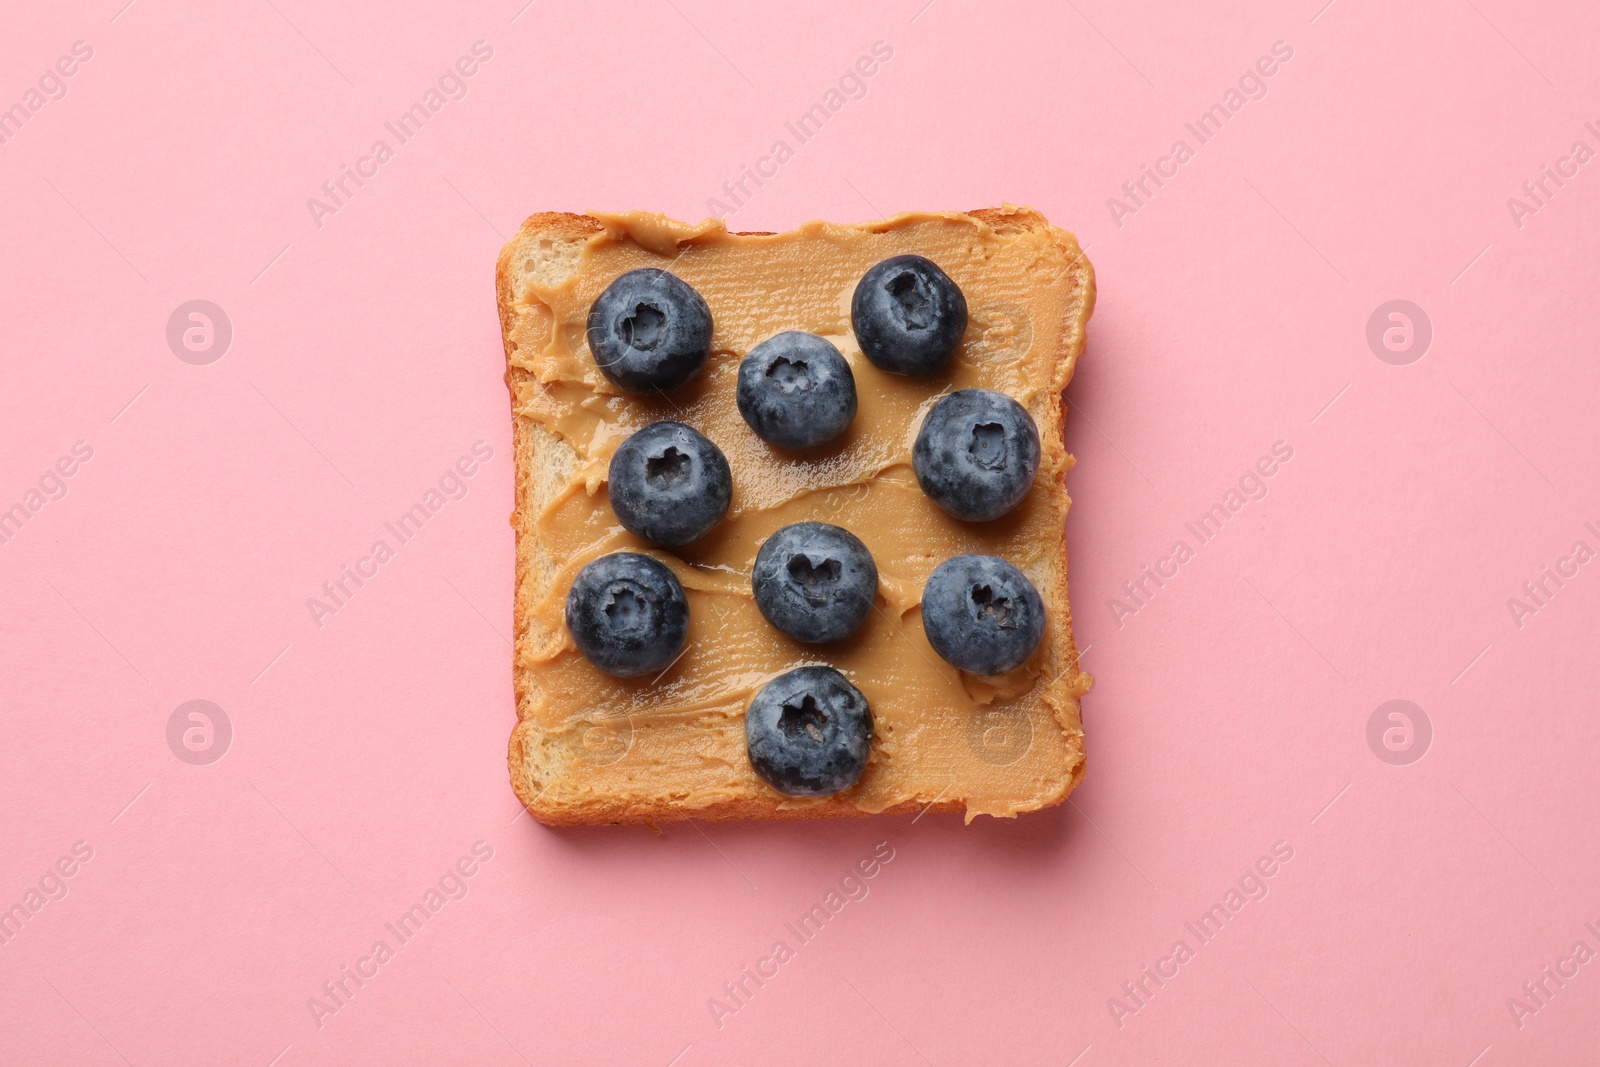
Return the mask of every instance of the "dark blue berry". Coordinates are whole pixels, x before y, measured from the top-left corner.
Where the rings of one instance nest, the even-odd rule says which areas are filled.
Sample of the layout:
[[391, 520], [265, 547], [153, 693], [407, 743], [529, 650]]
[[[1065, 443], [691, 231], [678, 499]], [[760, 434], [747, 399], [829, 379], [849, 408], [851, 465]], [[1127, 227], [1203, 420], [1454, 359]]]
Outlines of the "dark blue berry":
[[959, 287], [933, 262], [917, 255], [901, 255], [882, 261], [868, 270], [855, 288], [851, 306], [852, 324], [860, 349], [874, 365], [887, 372], [925, 377], [938, 372], [948, 363], [962, 339], [968, 320], [967, 302]]
[[677, 422], [661, 421], [637, 431], [619, 446], [610, 463], [607, 486], [613, 511], [624, 528], [642, 538], [663, 546], [682, 546], [702, 536], [725, 516], [731, 500], [732, 484], [730, 467], [719, 447], [693, 429]]
[[934, 650], [951, 665], [968, 672], [989, 675], [1005, 673], [1024, 664], [1042, 640], [1046, 623], [1044, 603], [1033, 584], [1014, 565], [992, 556], [964, 555], [951, 558], [935, 569], [923, 588], [921, 611], [925, 634]]
[[868, 761], [873, 731], [873, 718], [867, 699], [837, 670], [822, 665], [794, 669], [770, 681], [756, 693], [745, 713], [747, 751], [753, 769], [773, 788], [788, 795], [819, 796], [835, 793], [856, 784]]
[[950, 515], [966, 521], [990, 521], [1007, 513], [1023, 500], [1031, 488], [1041, 460], [1040, 438], [1034, 420], [1022, 406], [1004, 394], [984, 389], [965, 389], [950, 394], [932, 407], [919, 430], [912, 453], [914, 472], [925, 494]]
[[693, 287], [665, 270], [642, 268], [625, 273], [613, 281], [592, 304], [587, 321], [587, 341], [600, 371], [619, 388], [637, 395], [671, 391], [691, 380], [707, 361], [712, 333], [712, 317], [707, 303]]
[[856, 536], [837, 526], [819, 522], [801, 522], [782, 527], [766, 540], [759, 551], [752, 572], [752, 590], [757, 607], [771, 625], [791, 637], [805, 643], [831, 642], [850, 636], [860, 628], [874, 608], [879, 574], [869, 550]]
[[857, 412], [855, 381], [849, 364], [834, 345], [818, 335], [788, 330], [756, 345], [740, 364], [736, 396], [738, 410], [752, 430], [767, 442], [784, 449], [802, 449], [824, 444], [843, 432]]
[[596, 668], [615, 676], [630, 677], [666, 670], [684, 649], [687, 638], [689, 607], [680, 582], [666, 566], [646, 555], [621, 552], [599, 557], [579, 571], [568, 594], [565, 609], [566, 623], [578, 649]]

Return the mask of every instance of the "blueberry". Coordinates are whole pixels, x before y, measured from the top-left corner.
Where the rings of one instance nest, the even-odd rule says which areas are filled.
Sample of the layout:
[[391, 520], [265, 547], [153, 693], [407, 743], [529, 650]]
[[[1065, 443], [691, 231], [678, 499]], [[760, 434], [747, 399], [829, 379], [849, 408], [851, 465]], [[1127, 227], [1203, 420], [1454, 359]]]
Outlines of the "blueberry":
[[642, 538], [663, 546], [682, 546], [700, 537], [724, 518], [730, 504], [732, 487], [730, 467], [721, 449], [694, 429], [676, 422], [664, 421], [651, 424], [633, 434], [616, 449], [609, 466], [608, 489], [612, 509], [625, 529]]
[[936, 373], [947, 364], [960, 343], [968, 321], [967, 303], [961, 289], [933, 262], [917, 255], [901, 255], [882, 261], [868, 270], [855, 288], [851, 307], [852, 323], [859, 347], [872, 363], [886, 372], [924, 377]]
[[792, 670], [768, 682], [752, 698], [745, 716], [747, 751], [753, 769], [771, 786], [786, 795], [820, 796], [837, 792], [856, 784], [867, 764], [873, 731], [873, 718], [867, 699], [839, 671], [827, 666], [809, 666]]
[[964, 389], [951, 394], [932, 406], [919, 430], [912, 453], [914, 473], [925, 494], [950, 515], [966, 521], [990, 521], [1007, 513], [1025, 498], [1034, 481], [1041, 459], [1040, 437], [1034, 420], [1022, 406], [1004, 394], [984, 389]]
[[631, 677], [666, 670], [686, 645], [689, 611], [683, 588], [672, 572], [657, 560], [639, 553], [618, 552], [595, 559], [578, 573], [566, 598], [565, 621], [579, 651], [598, 669], [618, 677]]
[[752, 430], [767, 442], [784, 449], [802, 449], [824, 444], [842, 433], [856, 414], [857, 402], [854, 376], [848, 363], [833, 344], [822, 337], [799, 331], [786, 331], [756, 345], [740, 364], [736, 395], [738, 410]]
[[984, 675], [1001, 674], [1021, 666], [1030, 657], [1042, 639], [1045, 627], [1045, 606], [1034, 585], [1014, 565], [992, 556], [964, 555], [951, 558], [936, 568], [924, 585], [922, 600], [923, 627], [930, 644], [944, 660], [961, 670]]
[[613, 281], [592, 304], [587, 321], [587, 340], [599, 370], [613, 383], [627, 392], [642, 394], [671, 391], [691, 380], [707, 361], [712, 331], [712, 317], [707, 303], [693, 287], [665, 270], [642, 268], [625, 273]]
[[780, 528], [760, 548], [752, 572], [752, 590], [758, 608], [771, 625], [798, 641], [814, 644], [839, 640], [857, 632], [872, 611], [877, 591], [878, 571], [868, 548], [844, 528], [820, 522], [800, 522]]

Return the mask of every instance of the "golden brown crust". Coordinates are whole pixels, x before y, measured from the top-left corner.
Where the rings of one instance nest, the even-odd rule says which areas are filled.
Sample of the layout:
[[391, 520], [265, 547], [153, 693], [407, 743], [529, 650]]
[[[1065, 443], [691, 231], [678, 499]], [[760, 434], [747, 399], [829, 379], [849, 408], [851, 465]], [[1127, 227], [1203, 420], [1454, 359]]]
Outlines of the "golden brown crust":
[[[497, 257], [496, 292], [507, 364], [505, 379], [511, 399], [516, 487], [511, 523], [516, 532], [516, 556], [513, 677], [519, 720], [509, 740], [508, 761], [514, 792], [532, 815], [546, 825], [651, 824], [693, 817], [710, 821], [746, 819], [806, 819], [871, 815], [841, 796], [792, 808], [761, 794], [735, 798], [688, 810], [668, 800], [643, 804], [636, 798], [600, 796], [576, 800], [547, 801], [542, 781], [561, 772], [554, 750], [540, 751], [541, 730], [529, 712], [538, 690], [537, 671], [525, 665], [524, 651], [542, 645], [547, 635], [532, 632], [533, 606], [547, 595], [555, 568], [536, 532], [534, 519], [571, 469], [575, 455], [569, 446], [519, 411], [520, 399], [537, 386], [532, 374], [516, 361], [518, 325], [526, 343], [548, 344], [550, 323], [517, 323], [519, 260], [526, 266], [562, 247], [576, 248], [606, 227], [592, 216], [547, 211], [529, 216]], [[1057, 239], [1065, 271], [1073, 275], [1083, 297], [1073, 305], [1073, 322], [1066, 323], [1050, 386], [1059, 393], [1068, 385], [1096, 299], [1093, 269], [1074, 244]], [[1064, 534], [1060, 546], [1060, 583], [1048, 611], [1062, 624], [1052, 630], [1064, 641], [1065, 661], [1073, 665], [1048, 685], [1064, 697], [1055, 703], [1062, 730], [1081, 732], [1075, 694], [1085, 690], [1090, 680], [1076, 669], [1078, 659], [1067, 592], [1067, 556]], [[1029, 230], [1057, 233], [1036, 211], [1006, 208], [974, 210], [966, 214], [1002, 233]], [[926, 801], [910, 797], [877, 813], [890, 815], [926, 812], [960, 813], [967, 807], [961, 799]], [[1039, 807], [1059, 805], [1084, 777], [1085, 764], [1081, 742], [1059, 794], [1047, 798]], [[1045, 443], [1065, 458], [1064, 471], [1073, 465], [1059, 433]], [[1063, 394], [1059, 411], [1063, 423], [1067, 405]]]

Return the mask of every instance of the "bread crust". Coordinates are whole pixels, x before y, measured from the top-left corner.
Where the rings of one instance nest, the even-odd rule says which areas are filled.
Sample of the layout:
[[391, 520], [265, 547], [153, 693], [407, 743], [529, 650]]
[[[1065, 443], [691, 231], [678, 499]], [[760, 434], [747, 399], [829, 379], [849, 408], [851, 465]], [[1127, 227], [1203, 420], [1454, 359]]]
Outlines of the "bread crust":
[[[510, 520], [516, 534], [513, 680], [519, 719], [508, 742], [508, 765], [514, 791], [527, 810], [545, 825], [648, 824], [692, 818], [714, 821], [749, 819], [803, 819], [966, 811], [965, 800], [908, 798], [877, 812], [864, 811], [841, 795], [799, 806], [785, 806], [779, 794], [735, 797], [691, 809], [668, 800], [646, 803], [635, 797], [598, 796], [552, 799], [541, 784], [562, 772], [548, 751], [540, 752], [541, 730], [530, 711], [539, 690], [537, 673], [523, 653], [542, 646], [550, 635], [534, 632], [533, 606], [547, 596], [556, 567], [536, 531], [535, 518], [572, 468], [576, 456], [571, 447], [519, 411], [519, 399], [538, 387], [534, 375], [516, 362], [518, 325], [526, 340], [541, 346], [549, 343], [552, 324], [519, 323], [517, 302], [521, 263], [533, 262], [556, 248], [577, 248], [607, 227], [593, 216], [559, 212], [543, 212], [530, 215], [497, 257], [495, 285], [507, 366], [505, 377], [512, 409], [515, 498]], [[1083, 344], [1096, 293], [1093, 267], [1074, 245], [1064, 267], [1075, 275], [1084, 295], [1062, 332], [1063, 342], [1052, 364], [1052, 390], [1061, 396], [1059, 411], [1064, 424], [1067, 404], [1063, 393]], [[1093, 681], [1080, 671], [1067, 592], [1068, 563], [1064, 532], [1059, 546], [1061, 581], [1046, 605], [1070, 667], [1046, 685], [1069, 692], [1072, 706]], [[1051, 228], [1037, 212], [987, 207], [964, 213], [1002, 233]], [[1077, 759], [1058, 792], [1037, 807], [1058, 806], [1082, 780], [1085, 771], [1080, 722], [1069, 724], [1078, 731]], [[1069, 470], [1073, 462], [1060, 438], [1046, 446], [1059, 449]], [[752, 231], [733, 236], [767, 236], [766, 232]]]

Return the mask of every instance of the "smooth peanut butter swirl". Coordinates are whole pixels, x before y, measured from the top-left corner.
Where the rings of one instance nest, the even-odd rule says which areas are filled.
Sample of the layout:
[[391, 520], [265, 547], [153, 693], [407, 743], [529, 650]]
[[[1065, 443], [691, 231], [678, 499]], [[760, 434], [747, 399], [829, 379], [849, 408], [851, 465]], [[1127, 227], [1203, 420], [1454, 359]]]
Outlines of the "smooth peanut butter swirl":
[[[690, 808], [760, 794], [785, 807], [842, 803], [870, 813], [913, 799], [964, 801], [968, 814], [1012, 815], [1058, 798], [1083, 761], [1077, 699], [1088, 685], [1068, 636], [1061, 520], [1068, 502], [1062, 479], [1072, 462], [1061, 446], [1061, 398], [1093, 299], [1092, 279], [1071, 234], [1046, 227], [1032, 211], [1009, 209], [984, 214], [908, 214], [857, 226], [812, 223], [782, 235], [731, 235], [715, 219], [692, 227], [655, 214], [593, 215], [603, 225], [582, 245], [576, 271], [553, 286], [530, 274], [515, 297], [511, 365], [529, 372], [515, 384], [515, 412], [567, 446], [556, 484], [541, 487], [535, 522], [544, 576], [518, 644], [518, 669], [530, 672], [532, 696], [521, 709], [564, 754], [559, 786], [580, 802], [585, 792], [667, 797], [658, 782], [670, 777], [676, 806]], [[858, 785], [830, 799], [785, 798], [771, 790], [751, 771], [745, 752], [742, 714], [753, 691], [779, 673], [807, 663], [834, 665], [867, 696], [877, 724], [871, 760]], [[949, 392], [970, 386], [1002, 391], [1030, 410], [1046, 445], [1037, 481], [1021, 506], [992, 524], [951, 519], [923, 495], [911, 470], [911, 447], [925, 410]], [[713, 313], [714, 331], [709, 362], [695, 381], [669, 395], [643, 398], [621, 394], [598, 372], [584, 338], [589, 306], [612, 279], [638, 267], [666, 268], [699, 290]], [[564, 598], [579, 568], [618, 549], [648, 553], [671, 568], [685, 587], [691, 613], [687, 651], [658, 678], [618, 679], [598, 671], [577, 652], [563, 624]], [[760, 544], [779, 527], [806, 519], [838, 524], [865, 541], [880, 571], [879, 596], [867, 623], [854, 637], [830, 646], [799, 645], [767, 624], [753, 602], [749, 576]], [[661, 418], [684, 422], [716, 442], [730, 461], [734, 488], [728, 517], [709, 534], [683, 549], [661, 550], [623, 531], [608, 505], [606, 477], [611, 454], [629, 434]], [[994, 678], [966, 675], [943, 662], [924, 637], [919, 602], [923, 582], [940, 562], [963, 553], [991, 554], [1013, 562], [1037, 585], [1051, 615], [1045, 640], [1022, 669]], [[737, 365], [753, 346], [786, 329], [826, 336], [848, 359], [857, 382], [858, 416], [838, 441], [803, 455], [776, 451], [747, 428], [734, 403]], [[947, 374], [916, 380], [882, 372], [865, 359], [852, 337], [849, 308], [856, 283], [872, 264], [905, 252], [933, 259], [964, 290], [970, 310], [967, 332]]]

